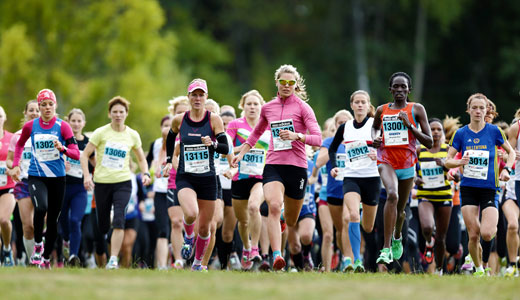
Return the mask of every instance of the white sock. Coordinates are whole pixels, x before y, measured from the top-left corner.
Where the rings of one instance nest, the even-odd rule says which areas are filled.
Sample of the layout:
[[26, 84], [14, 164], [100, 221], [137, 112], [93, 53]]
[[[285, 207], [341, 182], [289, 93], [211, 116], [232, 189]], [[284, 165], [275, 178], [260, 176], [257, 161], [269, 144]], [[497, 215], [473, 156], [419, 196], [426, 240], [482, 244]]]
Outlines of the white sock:
[[35, 243], [34, 238], [30, 239], [30, 240], [23, 237], [23, 242], [26, 253], [29, 258], [32, 254], [34, 249]]
[[114, 260], [117, 264], [118, 260], [117, 256], [110, 256], [109, 262], [110, 261], [111, 261]]
[[484, 269], [482, 265], [478, 267], [476, 267], [476, 271], [484, 271]]
[[434, 239], [432, 238], [430, 242], [426, 242], [426, 245], [431, 247], [432, 246], [434, 245]]
[[[10, 244], [5, 244], [3, 247], [4, 252], [8, 252], [11, 251], [11, 247]], [[7, 245], [7, 249], [6, 247]]]

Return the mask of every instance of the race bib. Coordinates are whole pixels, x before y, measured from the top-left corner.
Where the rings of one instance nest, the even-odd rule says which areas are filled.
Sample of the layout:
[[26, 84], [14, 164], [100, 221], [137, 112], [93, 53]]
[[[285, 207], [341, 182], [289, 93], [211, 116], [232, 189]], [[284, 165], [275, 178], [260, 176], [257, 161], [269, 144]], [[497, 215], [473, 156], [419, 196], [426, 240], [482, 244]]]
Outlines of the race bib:
[[307, 185], [305, 193], [303, 205], [310, 205], [311, 201], [313, 201], [314, 195], [312, 194], [312, 190], [310, 185]]
[[166, 177], [161, 177], [159, 178], [155, 178], [154, 185], [154, 191], [159, 192], [166, 193], [168, 188], [168, 178]]
[[385, 146], [390, 146], [405, 145], [409, 144], [408, 135], [408, 128], [404, 124], [401, 119], [399, 119], [398, 115], [384, 115], [383, 118], [383, 126], [384, 142]]
[[116, 170], [122, 170], [125, 164], [125, 160], [128, 154], [128, 150], [129, 150], [127, 145], [109, 141], [107, 141], [105, 145], [104, 156], [103, 154], [102, 164], [104, 167]]
[[[83, 177], [83, 173], [80, 162], [79, 160], [76, 160], [69, 157], [66, 157], [67, 162], [69, 162], [70, 166], [70, 168], [66, 174], [73, 177], [77, 178], [81, 178]], [[80, 156], [83, 151], [80, 150]]]
[[4, 161], [0, 161], [0, 187], [6, 186], [8, 181], [7, 170], [6, 162]]
[[214, 162], [216, 175], [219, 175], [225, 172], [229, 168], [229, 164], [227, 159], [224, 155], [218, 154], [220, 153], [215, 152], [214, 158]]
[[338, 172], [337, 177], [336, 175], [335, 180], [339, 181], [343, 181], [345, 175], [348, 158], [347, 159], [347, 154], [341, 153], [337, 153], [336, 156], [336, 161], [338, 169], [339, 169]]
[[320, 168], [320, 173], [322, 181], [322, 187], [326, 187], [328, 182], [328, 175], [326, 166], [324, 166]]
[[28, 178], [28, 171], [30, 166], [30, 162], [32, 157], [32, 147], [30, 139], [26, 141], [22, 155], [21, 163], [20, 164], [21, 178]]
[[365, 141], [356, 141], [349, 143], [345, 144], [345, 151], [347, 155], [348, 162], [348, 166], [352, 169], [361, 169], [366, 167], [371, 164], [372, 160], [368, 156], [370, 151]]
[[442, 167], [437, 165], [436, 161], [431, 161], [429, 162], [421, 162], [420, 165], [423, 182], [423, 188], [431, 189], [445, 186], [444, 171]]
[[203, 144], [199, 144], [195, 145], [184, 145], [184, 172], [189, 173], [199, 174], [206, 173], [210, 171], [209, 157], [209, 152], [208, 147]]
[[292, 145], [290, 140], [282, 140], [279, 135], [281, 130], [288, 130], [294, 132], [295, 132], [292, 119], [288, 119], [279, 121], [271, 122], [270, 124], [271, 132], [273, 140], [274, 151], [278, 151], [292, 149]]
[[60, 154], [58, 150], [54, 146], [54, 140], [58, 140], [57, 136], [48, 134], [34, 134], [34, 143], [35, 153], [36, 157], [39, 162], [44, 162], [57, 160], [60, 158]]
[[240, 174], [251, 175], [262, 175], [263, 173], [264, 164], [265, 150], [261, 149], [252, 149], [245, 154], [239, 166], [239, 170]]
[[483, 150], [468, 150], [466, 151], [469, 155], [469, 163], [464, 167], [464, 171], [463, 176], [469, 178], [483, 180], [487, 180], [488, 175], [489, 159], [489, 151]]

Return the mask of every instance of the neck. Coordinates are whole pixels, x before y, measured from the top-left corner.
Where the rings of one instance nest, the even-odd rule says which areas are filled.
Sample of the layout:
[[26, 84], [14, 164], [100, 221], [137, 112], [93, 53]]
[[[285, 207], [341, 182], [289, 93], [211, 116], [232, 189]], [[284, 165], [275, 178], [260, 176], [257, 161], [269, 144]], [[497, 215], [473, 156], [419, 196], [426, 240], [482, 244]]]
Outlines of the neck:
[[471, 121], [469, 125], [470, 129], [475, 130], [473, 131], [478, 131], [485, 127], [485, 123], [486, 124], [484, 120], [474, 119], [476, 120], [471, 120]]
[[364, 114], [355, 114], [355, 119], [357, 123], [359, 123], [363, 122], [363, 121], [366, 117], [366, 115]]
[[55, 117], [53, 116], [47, 119], [46, 117], [42, 116], [41, 119], [43, 122], [49, 122]]
[[83, 136], [81, 131], [74, 133], [74, 135], [77, 141], [78, 140], [83, 140]]
[[124, 130], [125, 129], [125, 125], [124, 123], [120, 124], [112, 122], [111, 124], [111, 128], [115, 131], [120, 132]]
[[190, 111], [190, 115], [191, 119], [195, 119], [197, 120], [202, 119], [202, 118], [204, 115], [206, 110], [204, 109], [193, 109]]
[[441, 145], [441, 139], [437, 140], [434, 140], [433, 147], [431, 148], [439, 148]]
[[256, 125], [259, 119], [259, 117], [246, 117], [246, 120], [249, 125], [253, 125], [250, 127], [254, 128]]

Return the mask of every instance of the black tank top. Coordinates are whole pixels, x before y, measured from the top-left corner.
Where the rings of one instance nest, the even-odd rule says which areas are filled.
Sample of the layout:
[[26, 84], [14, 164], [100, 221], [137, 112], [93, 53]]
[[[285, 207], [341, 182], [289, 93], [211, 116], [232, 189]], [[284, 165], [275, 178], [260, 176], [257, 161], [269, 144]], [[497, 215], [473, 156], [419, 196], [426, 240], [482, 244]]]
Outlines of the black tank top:
[[203, 145], [201, 138], [209, 135], [214, 142], [215, 140], [210, 120], [211, 116], [211, 112], [207, 111], [203, 119], [198, 122], [191, 120], [189, 111], [184, 114], [179, 131], [180, 137], [180, 155], [178, 171], [179, 174], [189, 174], [195, 176], [216, 176], [214, 165], [214, 148]]

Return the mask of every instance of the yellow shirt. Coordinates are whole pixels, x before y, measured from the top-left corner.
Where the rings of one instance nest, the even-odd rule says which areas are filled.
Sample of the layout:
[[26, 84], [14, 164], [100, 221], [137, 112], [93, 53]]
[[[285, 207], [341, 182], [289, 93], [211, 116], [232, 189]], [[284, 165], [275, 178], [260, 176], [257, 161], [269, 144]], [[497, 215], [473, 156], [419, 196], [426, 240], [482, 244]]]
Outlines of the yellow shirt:
[[95, 130], [89, 141], [96, 147], [96, 165], [94, 173], [94, 182], [101, 183], [117, 183], [131, 180], [131, 172], [129, 167], [130, 151], [136, 148], [140, 148], [142, 145], [139, 133], [127, 126], [124, 131], [120, 132], [114, 131], [109, 123]]

